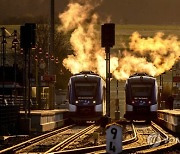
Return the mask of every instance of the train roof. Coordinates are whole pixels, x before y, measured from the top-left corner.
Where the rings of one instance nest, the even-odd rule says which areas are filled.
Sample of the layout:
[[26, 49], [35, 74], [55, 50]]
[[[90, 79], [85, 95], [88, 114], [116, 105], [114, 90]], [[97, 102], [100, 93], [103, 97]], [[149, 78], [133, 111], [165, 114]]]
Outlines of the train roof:
[[129, 82], [152, 82], [156, 81], [156, 77], [155, 79], [154, 77], [149, 75], [145, 73], [137, 73], [132, 75], [126, 80]]
[[128, 78], [134, 77], [141, 76], [154, 77], [152, 76], [151, 76], [146, 73], [136, 73], [132, 75]]
[[93, 80], [102, 79], [99, 75], [91, 71], [84, 71], [79, 73], [72, 75], [74, 76], [71, 76], [70, 80], [77, 80], [75, 81], [79, 80], [83, 80], [88, 79]]
[[69, 82], [69, 84], [72, 84], [73, 81], [73, 83], [76, 82], [90, 82], [88, 81], [92, 82], [94, 81], [94, 82], [98, 81], [96, 82], [101, 82], [104, 87], [106, 87], [106, 83], [103, 79], [102, 77], [95, 73], [90, 71], [84, 71], [77, 74], [74, 74], [74, 75], [70, 77]]
[[94, 75], [100, 76], [92, 71], [82, 71], [79, 73], [74, 74], [74, 76], [79, 75], [85, 75], [83, 74], [91, 75], [89, 74]]

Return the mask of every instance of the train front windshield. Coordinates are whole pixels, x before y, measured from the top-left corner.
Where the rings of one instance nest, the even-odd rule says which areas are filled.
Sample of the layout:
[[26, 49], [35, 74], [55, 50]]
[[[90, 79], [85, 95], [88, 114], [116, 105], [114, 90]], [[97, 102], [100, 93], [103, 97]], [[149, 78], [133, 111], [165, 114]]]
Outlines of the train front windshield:
[[139, 96], [140, 97], [147, 97], [151, 96], [152, 90], [152, 85], [147, 84], [141, 85], [137, 84], [133, 84], [132, 86], [131, 84], [131, 88], [132, 96], [135, 97]]
[[92, 99], [95, 98], [97, 90], [97, 83], [93, 82], [87, 83], [79, 82], [81, 83], [75, 83], [75, 93], [77, 98], [82, 99], [86, 97], [88, 97]]

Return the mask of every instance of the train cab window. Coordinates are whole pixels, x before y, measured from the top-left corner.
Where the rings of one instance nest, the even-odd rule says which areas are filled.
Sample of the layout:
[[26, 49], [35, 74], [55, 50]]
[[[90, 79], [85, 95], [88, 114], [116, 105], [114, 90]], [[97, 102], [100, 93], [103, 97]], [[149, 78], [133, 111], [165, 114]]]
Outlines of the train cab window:
[[138, 85], [134, 84], [132, 85], [131, 86], [132, 96], [137, 96], [146, 97], [151, 95], [152, 89], [152, 85], [146, 84], [142, 85], [136, 84]]
[[85, 83], [81, 82], [82, 83], [75, 83], [75, 91], [76, 97], [95, 97], [97, 89], [97, 83], [93, 82], [89, 83]]

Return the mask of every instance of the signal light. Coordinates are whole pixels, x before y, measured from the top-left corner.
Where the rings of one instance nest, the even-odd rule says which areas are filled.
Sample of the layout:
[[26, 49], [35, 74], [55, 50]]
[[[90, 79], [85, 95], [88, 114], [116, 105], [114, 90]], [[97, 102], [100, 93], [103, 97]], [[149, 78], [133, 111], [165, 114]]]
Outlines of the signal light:
[[32, 23], [26, 23], [25, 26], [21, 26], [20, 29], [20, 47], [23, 48], [32, 48], [30, 47], [35, 46], [36, 38], [36, 34], [35, 30], [36, 28], [36, 24]]
[[45, 55], [47, 59], [48, 57], [49, 59], [49, 53], [47, 51]]
[[58, 56], [55, 60], [55, 62], [56, 64], [60, 62], [59, 61]]
[[53, 55], [52, 55], [50, 59], [53, 61], [55, 59]]
[[113, 47], [115, 43], [115, 24], [111, 23], [107, 23], [103, 25], [102, 24], [101, 33], [101, 46], [104, 47]]
[[35, 60], [37, 61], [38, 60], [38, 56], [36, 54], [35, 56]]
[[42, 48], [39, 48], [39, 54], [43, 53], [42, 52]]

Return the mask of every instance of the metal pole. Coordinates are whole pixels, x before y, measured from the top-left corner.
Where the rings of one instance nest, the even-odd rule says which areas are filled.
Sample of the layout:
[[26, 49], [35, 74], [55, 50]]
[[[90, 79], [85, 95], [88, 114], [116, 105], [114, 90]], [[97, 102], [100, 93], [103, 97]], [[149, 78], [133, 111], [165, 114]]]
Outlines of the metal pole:
[[16, 71], [17, 67], [16, 66], [16, 43], [14, 44], [15, 48], [14, 47], [15, 52], [14, 65], [15, 72], [14, 73], [14, 80], [15, 84], [14, 87], [15, 93], [13, 94], [15, 94], [14, 98], [14, 102], [16, 105], [16, 79], [17, 81], [16, 76], [17, 72]]
[[106, 108], [107, 116], [110, 117], [110, 47], [105, 47], [106, 55]]
[[39, 50], [37, 54], [38, 56], [38, 58], [36, 64], [36, 86], [37, 90], [36, 88], [37, 92], [37, 96], [36, 94], [37, 97], [38, 109], [44, 109], [42, 108], [41, 95], [41, 78], [40, 74], [39, 70], [40, 72], [39, 67], [40, 63], [40, 59]]
[[2, 88], [3, 96], [2, 100], [4, 104], [4, 93], [5, 95], [4, 90], [5, 86], [4, 88], [5, 76], [5, 54], [6, 50], [5, 52], [6, 48], [6, 42], [7, 44], [6, 40], [6, 36], [5, 27], [3, 27], [1, 28], [2, 32], [2, 65], [3, 63], [2, 67], [2, 71], [3, 75], [2, 73], [3, 79], [3, 84]]
[[25, 89], [24, 93], [25, 105], [25, 118], [27, 118], [27, 48], [23, 50], [25, 50], [25, 57], [23, 58], [25, 58], [24, 62], [25, 60], [25, 65], [24, 78], [24, 84], [25, 88], [24, 91]]
[[14, 55], [15, 53], [14, 58], [14, 103], [16, 104], [17, 91], [15, 90], [17, 90], [16, 88], [17, 76], [16, 78], [17, 74], [16, 76], [17, 72], [17, 64], [16, 60], [17, 60], [16, 56], [17, 52], [16, 53], [17, 49], [17, 45], [19, 42], [17, 38], [17, 30], [14, 30], [13, 35], [14, 33], [14, 38], [12, 42], [12, 48], [14, 48], [14, 53], [15, 51]]
[[[53, 55], [54, 51], [54, 0], [51, 0], [51, 4], [50, 15], [51, 15], [50, 22], [51, 26], [50, 27], [50, 52], [49, 56]], [[50, 64], [50, 71], [49, 69], [50, 73], [51, 74], [55, 73], [53, 71], [53, 66], [51, 60], [49, 60]]]
[[172, 69], [172, 80], [171, 91], [171, 95], [173, 95], [173, 65], [171, 71]]
[[28, 116], [30, 119], [30, 110], [31, 104], [30, 100], [31, 92], [31, 74], [30, 67], [31, 69], [30, 64], [31, 59], [30, 54], [30, 50], [31, 50], [29, 47], [28, 52]]
[[162, 94], [163, 92], [163, 88], [164, 84], [163, 80], [163, 76], [164, 72], [162, 75]]
[[[2, 66], [3, 65], [3, 46], [2, 46], [3, 43], [2, 43], [3, 42], [3, 37], [1, 42], [1, 62], [0, 65]], [[2, 29], [1, 29], [2, 32]], [[1, 37], [2, 37], [2, 36]]]
[[117, 93], [116, 106], [116, 111], [119, 111], [119, 104], [118, 91], [118, 79], [117, 81]]
[[160, 75], [160, 109], [162, 105], [162, 103], [161, 105], [162, 95], [162, 75]]
[[38, 65], [39, 61], [39, 55], [38, 58], [36, 61], [36, 102], [38, 105], [38, 109], [41, 109], [41, 106], [39, 94], [39, 87], [40, 89], [39, 84], [39, 63]]
[[[51, 16], [50, 21], [51, 25], [50, 34], [50, 54], [51, 52], [50, 56], [52, 56], [54, 52], [54, 0], [51, 0], [51, 13], [50, 11]], [[49, 109], [54, 109], [54, 83], [50, 82], [49, 83]], [[54, 74], [53, 61], [49, 60], [50, 63], [48, 64], [50, 65], [49, 68], [49, 74], [52, 75]]]
[[118, 79], [117, 81], [117, 100], [118, 98]]

